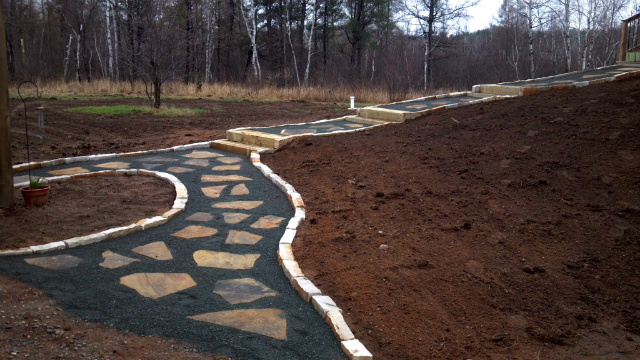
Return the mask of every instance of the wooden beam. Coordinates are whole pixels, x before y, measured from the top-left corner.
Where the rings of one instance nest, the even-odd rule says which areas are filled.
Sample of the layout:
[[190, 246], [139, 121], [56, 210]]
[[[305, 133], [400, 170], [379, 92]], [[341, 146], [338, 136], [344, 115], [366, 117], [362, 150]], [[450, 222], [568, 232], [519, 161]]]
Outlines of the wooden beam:
[[619, 61], [626, 61], [627, 42], [628, 40], [628, 23], [627, 19], [622, 21], [621, 32], [621, 39], [620, 46]]
[[14, 202], [13, 175], [11, 153], [10, 118], [9, 104], [8, 99], [8, 69], [6, 45], [6, 39], [3, 10], [0, 6], [0, 208], [12, 206]]

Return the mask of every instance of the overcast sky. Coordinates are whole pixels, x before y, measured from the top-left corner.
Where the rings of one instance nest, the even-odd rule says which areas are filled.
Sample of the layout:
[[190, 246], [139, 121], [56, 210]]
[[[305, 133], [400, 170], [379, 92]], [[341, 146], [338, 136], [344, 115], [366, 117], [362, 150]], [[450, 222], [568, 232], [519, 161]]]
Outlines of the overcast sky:
[[478, 4], [474, 7], [468, 9], [468, 14], [473, 17], [469, 19], [467, 26], [469, 31], [471, 32], [487, 28], [491, 22], [493, 18], [497, 18], [499, 9], [502, 3], [502, 0], [480, 0]]

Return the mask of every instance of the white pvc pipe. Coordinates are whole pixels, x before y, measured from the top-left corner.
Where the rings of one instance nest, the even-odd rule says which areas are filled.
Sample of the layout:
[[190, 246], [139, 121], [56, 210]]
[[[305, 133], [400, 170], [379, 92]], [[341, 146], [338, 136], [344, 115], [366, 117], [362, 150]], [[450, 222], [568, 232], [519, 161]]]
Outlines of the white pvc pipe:
[[350, 108], [348, 109], [355, 109], [355, 96], [351, 96], [350, 99]]

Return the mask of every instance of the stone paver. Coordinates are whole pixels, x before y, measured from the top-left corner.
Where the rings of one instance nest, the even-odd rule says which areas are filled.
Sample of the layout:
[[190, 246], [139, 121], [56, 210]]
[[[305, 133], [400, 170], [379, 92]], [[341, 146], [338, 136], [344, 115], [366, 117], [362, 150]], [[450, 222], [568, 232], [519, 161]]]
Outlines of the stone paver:
[[202, 182], [217, 182], [238, 181], [249, 181], [253, 179], [244, 176], [236, 175], [204, 175], [200, 178]]
[[264, 203], [261, 201], [233, 201], [229, 202], [222, 202], [216, 203], [212, 205], [213, 208], [224, 209], [234, 209], [251, 210], [256, 208], [262, 205]]
[[228, 185], [223, 185], [219, 186], [213, 186], [201, 188], [202, 191], [204, 195], [210, 198], [219, 198], [222, 192], [227, 186]]
[[41, 257], [33, 258], [29, 258], [25, 259], [26, 263], [50, 270], [66, 270], [75, 267], [81, 263], [83, 259], [70, 255], [57, 255], [53, 256]]
[[225, 242], [227, 244], [251, 245], [254, 245], [259, 242], [262, 238], [262, 236], [258, 235], [248, 232], [244, 231], [230, 230], [227, 238]]
[[213, 292], [223, 297], [228, 302], [233, 305], [243, 303], [248, 303], [266, 297], [273, 297], [279, 294], [253, 278], [242, 278], [240, 279], [222, 280], [217, 282]]
[[206, 222], [213, 220], [214, 216], [209, 213], [200, 212], [196, 212], [190, 216], [185, 219], [187, 221]]
[[178, 232], [172, 234], [172, 236], [181, 238], [186, 239], [190, 239], [207, 237], [215, 235], [217, 233], [217, 229], [208, 227], [195, 225], [191, 225], [186, 227]]
[[172, 260], [173, 258], [171, 252], [167, 246], [163, 241], [157, 241], [149, 244], [133, 248], [131, 251], [148, 257], [157, 260]]
[[124, 256], [108, 250], [102, 253], [104, 260], [103, 262], [99, 264], [102, 267], [109, 269], [114, 269], [122, 267], [130, 264], [133, 262], [139, 262], [140, 260]]
[[114, 161], [116, 162], [110, 162], [97, 165], [95, 165], [95, 167], [107, 169], [126, 169], [130, 167], [130, 163], [124, 162]]
[[259, 219], [254, 223], [250, 225], [251, 228], [258, 229], [270, 229], [279, 227], [281, 223], [286, 219], [281, 217], [270, 215], [266, 215], [268, 216], [264, 216]]
[[189, 317], [192, 319], [212, 323], [218, 325], [225, 326], [263, 335], [280, 340], [287, 340], [287, 324], [285, 314], [281, 309], [248, 309], [246, 310], [236, 310], [216, 312], [203, 314]]
[[188, 274], [182, 273], [137, 273], [122, 277], [119, 283], [135, 290], [141, 295], [149, 298], [156, 299], [196, 286], [196, 282]]
[[71, 167], [73, 168], [69, 168], [58, 170], [53, 170], [48, 172], [49, 174], [54, 175], [72, 175], [91, 172], [89, 170], [82, 167]]
[[210, 267], [222, 269], [239, 270], [244, 270], [251, 269], [260, 256], [260, 254], [235, 254], [224, 252], [220, 252], [204, 250], [194, 252], [193, 257], [198, 266], [205, 267]]
[[228, 224], [237, 224], [251, 216], [249, 214], [239, 213], [233, 213], [225, 212], [223, 213], [222, 213], [224, 221]]
[[240, 184], [235, 186], [231, 189], [230, 195], [237, 196], [241, 196], [248, 195], [251, 193], [245, 184]]

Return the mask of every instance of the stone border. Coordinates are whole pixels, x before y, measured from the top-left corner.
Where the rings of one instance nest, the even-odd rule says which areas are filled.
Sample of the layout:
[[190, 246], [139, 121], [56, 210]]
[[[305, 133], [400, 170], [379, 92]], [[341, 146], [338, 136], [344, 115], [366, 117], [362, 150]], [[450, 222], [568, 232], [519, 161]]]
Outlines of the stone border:
[[[278, 125], [263, 127], [244, 127], [231, 129], [227, 130], [227, 138], [231, 141], [237, 142], [244, 145], [244, 143], [229, 138], [231, 137], [239, 139], [244, 136], [251, 137], [260, 137], [268, 140], [271, 144], [251, 145], [260, 147], [269, 146], [271, 149], [276, 150], [297, 138], [316, 136], [324, 136], [363, 131], [376, 127], [391, 124], [385, 121], [378, 124], [364, 124], [369, 126], [360, 128], [340, 130], [324, 133], [313, 133], [301, 134], [283, 135], [267, 133], [259, 131], [261, 129], [266, 129], [284, 126]], [[332, 119], [326, 119], [310, 122], [302, 123], [286, 124], [286, 126], [296, 126], [314, 124], [318, 124], [336, 121], [349, 121], [362, 123], [355, 114]], [[269, 151], [258, 151], [262, 153]]]
[[214, 141], [205, 141], [207, 142], [202, 142], [176, 146], [170, 148], [151, 150], [122, 153], [114, 153], [95, 155], [90, 155], [74, 157], [61, 158], [40, 162], [33, 162], [15, 165], [13, 167], [13, 173], [25, 171], [32, 169], [36, 169], [54, 166], [89, 161], [100, 161], [109, 159], [139, 156], [166, 153], [178, 151], [184, 151], [208, 148], [214, 148], [213, 145]]
[[262, 172], [262, 174], [270, 180], [286, 194], [295, 211], [294, 217], [289, 220], [285, 232], [279, 242], [278, 255], [279, 262], [286, 276], [303, 299], [307, 302], [311, 302], [315, 308], [330, 326], [344, 353], [352, 360], [362, 360], [373, 359], [373, 356], [360, 341], [356, 339], [343, 318], [342, 311], [328, 295], [324, 295], [309, 279], [305, 277], [294, 257], [292, 249], [292, 244], [295, 239], [297, 228], [306, 216], [306, 209], [303, 199], [293, 186], [288, 183], [261, 162], [259, 152], [252, 152], [250, 158], [252, 165]]
[[[478, 97], [476, 92], [467, 92], [456, 92], [445, 94], [434, 95], [413, 99], [361, 108], [357, 110], [359, 116], [367, 117], [372, 112], [385, 112], [391, 114], [395, 114], [398, 116], [390, 116], [398, 118], [396, 122], [402, 122], [416, 118], [437, 110], [454, 108], [495, 101], [515, 97], [511, 95], [487, 94], [483, 97]], [[464, 96], [477, 97], [479, 99], [470, 101], [438, 106], [433, 108], [413, 112], [400, 110], [386, 109], [382, 106], [386, 106], [421, 101], [460, 97]]]
[[[167, 181], [173, 184], [176, 192], [176, 197], [170, 210], [159, 216], [143, 219], [135, 223], [124, 226], [109, 229], [95, 233], [40, 245], [35, 245], [18, 249], [4, 250], [0, 250], [0, 257], [19, 255], [27, 255], [45, 253], [51, 251], [92, 244], [98, 242], [119, 237], [158, 226], [166, 223], [172, 218], [184, 211], [188, 198], [187, 188], [178, 178], [168, 173], [139, 169], [123, 169], [119, 170], [107, 170], [80, 174], [59, 176], [43, 178], [43, 183], [47, 184], [68, 181], [66, 180], [81, 178], [89, 178], [99, 176], [117, 176], [132, 175], [153, 176]], [[28, 181], [14, 185], [15, 188], [29, 185]]]
[[[538, 94], [545, 91], [553, 90], [574, 89], [597, 84], [617, 81], [632, 78], [640, 77], [640, 66], [637, 70], [624, 72], [608, 77], [586, 81], [576, 81], [572, 83], [543, 86], [528, 86], [528, 82], [555, 78], [563, 76], [567, 74], [560, 74], [542, 78], [530, 79], [524, 81], [522, 85], [506, 85], [511, 83], [485, 84], [473, 85], [472, 90], [473, 93], [498, 94], [484, 91], [502, 91], [505, 93], [514, 94], [511, 96], [526, 96]], [[585, 73], [589, 71], [577, 71], [568, 73], [570, 75], [580, 73]], [[613, 66], [605, 66], [591, 71], [604, 69]]]

